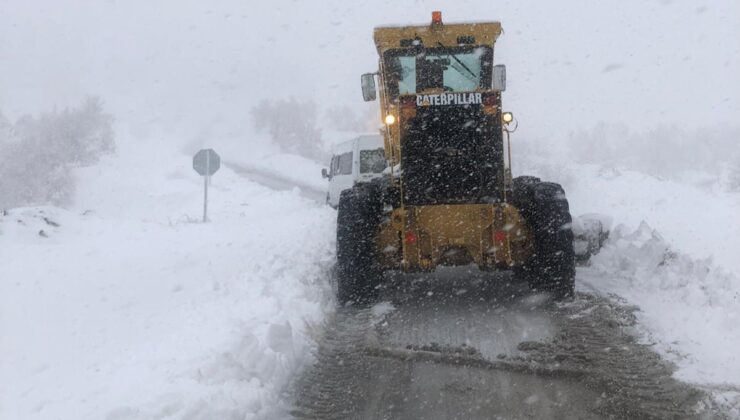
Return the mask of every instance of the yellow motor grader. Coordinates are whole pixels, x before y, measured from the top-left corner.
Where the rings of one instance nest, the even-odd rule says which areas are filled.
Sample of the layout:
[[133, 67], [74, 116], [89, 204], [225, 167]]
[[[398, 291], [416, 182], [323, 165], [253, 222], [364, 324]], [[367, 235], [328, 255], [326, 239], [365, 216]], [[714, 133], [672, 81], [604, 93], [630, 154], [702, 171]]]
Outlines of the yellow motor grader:
[[502, 93], [505, 89], [505, 66], [494, 64], [494, 45], [502, 31], [500, 22], [443, 24], [440, 12], [433, 12], [430, 25], [380, 27], [374, 28], [374, 39], [379, 57], [379, 70], [361, 76], [362, 93], [365, 101], [379, 100], [383, 125], [384, 147], [388, 168], [382, 178], [366, 183], [359, 183], [341, 193], [338, 207], [337, 228], [337, 264], [338, 298], [341, 303], [373, 300], [383, 283], [385, 271], [417, 272], [432, 271], [442, 265], [456, 266], [473, 264], [484, 270], [512, 270], [515, 276], [526, 279], [532, 288], [551, 292], [558, 298], [572, 296], [574, 289], [575, 266], [570, 212], [564, 192], [560, 185], [527, 176], [512, 178], [510, 168], [509, 136], [514, 119], [512, 113], [502, 112]]

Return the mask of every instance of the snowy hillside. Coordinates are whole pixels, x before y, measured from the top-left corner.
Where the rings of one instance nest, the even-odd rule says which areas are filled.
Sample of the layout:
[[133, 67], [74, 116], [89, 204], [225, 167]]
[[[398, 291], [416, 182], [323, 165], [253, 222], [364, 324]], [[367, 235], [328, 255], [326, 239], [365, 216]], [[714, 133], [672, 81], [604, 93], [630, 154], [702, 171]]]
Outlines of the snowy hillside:
[[311, 327], [318, 325], [333, 306], [328, 274], [333, 258], [333, 211], [301, 197], [298, 191], [277, 192], [257, 185], [223, 168], [213, 177], [210, 193], [210, 223], [201, 224], [202, 180], [190, 167], [190, 157], [148, 144], [149, 160], [140, 159], [137, 152], [145, 143], [137, 143], [95, 166], [78, 172], [80, 183], [76, 204], [68, 209], [41, 207], [11, 209], [0, 217], [0, 355], [0, 419], [248, 418], [256, 414], [272, 419], [283, 408], [279, 395], [298, 369], [310, 361]]

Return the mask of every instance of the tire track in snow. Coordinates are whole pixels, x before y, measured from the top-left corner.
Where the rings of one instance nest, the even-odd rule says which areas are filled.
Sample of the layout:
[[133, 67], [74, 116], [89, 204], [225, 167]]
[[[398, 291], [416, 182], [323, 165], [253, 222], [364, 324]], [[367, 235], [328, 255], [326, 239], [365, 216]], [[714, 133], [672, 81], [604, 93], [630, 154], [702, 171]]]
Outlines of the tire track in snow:
[[[326, 419], [481, 418], [715, 418], [722, 415], [707, 406], [699, 412], [705, 393], [671, 378], [672, 368], [646, 345], [638, 344], [630, 333], [634, 320], [630, 309], [591, 295], [581, 294], [570, 303], [556, 304], [541, 295], [530, 295], [526, 287], [508, 284], [506, 278], [485, 278], [485, 274], [459, 273], [450, 277], [421, 282], [417, 289], [409, 279], [385, 289], [382, 296], [396, 307], [379, 319], [372, 314], [372, 308], [340, 308], [320, 345], [317, 364], [303, 375], [296, 387], [295, 418]], [[461, 282], [456, 278], [473, 278]]]

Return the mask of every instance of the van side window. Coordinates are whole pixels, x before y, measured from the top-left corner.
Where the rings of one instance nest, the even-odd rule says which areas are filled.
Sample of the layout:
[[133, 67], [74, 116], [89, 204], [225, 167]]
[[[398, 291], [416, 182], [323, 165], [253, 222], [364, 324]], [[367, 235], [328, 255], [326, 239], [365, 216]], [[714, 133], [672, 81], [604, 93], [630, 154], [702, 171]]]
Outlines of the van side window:
[[338, 173], [338, 166], [339, 156], [335, 155], [333, 155], [331, 160], [330, 167], [330, 175], [337, 175]]
[[352, 160], [353, 156], [352, 152], [348, 152], [339, 156], [338, 163], [338, 170], [339, 174], [344, 175], [352, 175]]

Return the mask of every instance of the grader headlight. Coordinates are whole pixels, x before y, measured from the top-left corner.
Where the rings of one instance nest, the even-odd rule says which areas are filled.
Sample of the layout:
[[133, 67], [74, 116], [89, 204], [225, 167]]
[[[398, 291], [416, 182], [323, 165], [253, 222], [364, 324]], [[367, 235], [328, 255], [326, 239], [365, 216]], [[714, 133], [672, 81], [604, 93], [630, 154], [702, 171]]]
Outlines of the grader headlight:
[[508, 124], [512, 122], [514, 119], [513, 113], [509, 112], [504, 112], [502, 115], [502, 121], [504, 124]]
[[396, 117], [392, 114], [388, 114], [385, 118], [385, 123], [388, 125], [393, 125], [396, 121]]

